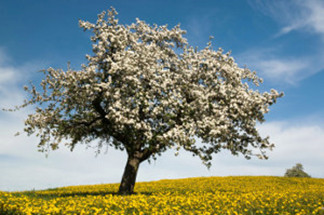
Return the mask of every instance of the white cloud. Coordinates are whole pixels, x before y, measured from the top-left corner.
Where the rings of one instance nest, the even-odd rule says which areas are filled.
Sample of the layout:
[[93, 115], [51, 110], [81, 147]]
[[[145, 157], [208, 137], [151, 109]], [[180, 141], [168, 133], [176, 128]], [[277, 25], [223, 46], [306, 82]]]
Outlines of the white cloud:
[[1, 96], [0, 104], [0, 108], [6, 107], [7, 109], [10, 106], [14, 105], [13, 103], [17, 101], [22, 101], [20, 97], [21, 93], [19, 93], [16, 85], [17, 85], [19, 78], [19, 72], [16, 68], [8, 66], [4, 66], [3, 64], [0, 64], [0, 98]]
[[22, 103], [23, 101], [23, 92], [22, 90], [24, 85], [28, 84], [28, 80], [30, 80], [32, 76], [32, 72], [38, 71], [38, 68], [43, 64], [37, 63], [28, 63], [18, 66], [14, 66], [10, 65], [11, 60], [3, 49], [0, 48], [0, 106], [0, 110], [3, 108], [11, 108]]
[[311, 14], [308, 19], [308, 24], [314, 31], [324, 35], [324, 2], [322, 1], [311, 1], [307, 2], [306, 0], [306, 6], [310, 9], [311, 13]]
[[281, 57], [277, 54], [279, 49], [269, 49], [261, 48], [257, 50], [251, 49], [236, 56], [239, 63], [244, 62], [244, 66], [245, 65], [252, 70], [257, 71], [258, 75], [265, 79], [273, 82], [282, 83], [287, 83], [292, 85], [296, 85], [300, 81], [313, 75], [322, 70], [324, 66], [321, 60], [323, 54], [316, 55], [296, 57]]
[[[286, 44], [278, 45], [272, 45], [272, 48], [260, 47], [255, 47], [239, 55], [239, 60], [241, 60], [254, 70], [261, 73], [262, 77], [269, 79], [275, 82], [281, 83], [296, 84], [300, 81], [323, 70], [324, 68], [323, 60], [324, 54], [321, 42], [316, 46], [311, 47], [306, 43], [309, 41], [303, 40], [295, 43], [306, 44], [310, 51], [300, 50], [298, 54], [300, 56], [294, 56], [290, 53], [290, 57], [283, 51], [289, 51], [289, 47], [285, 47], [285, 50], [283, 48]], [[310, 0], [306, 1], [298, 0], [286, 0], [270, 1], [250, 0], [249, 2], [252, 7], [275, 20], [281, 28], [273, 37], [281, 37], [293, 31], [301, 31], [311, 33], [324, 39], [324, 1], [318, 0]], [[258, 52], [254, 50], [258, 48]]]
[[18, 88], [17, 89], [17, 84], [18, 80], [16, 79], [15, 75], [19, 74], [19, 73], [16, 68], [12, 67], [4, 66], [0, 64], [0, 98], [1, 96], [0, 105], [0, 110], [3, 108], [8, 108], [12, 107], [17, 104], [18, 101], [22, 102], [23, 101], [21, 95]]
[[309, 0], [305, 1], [301, 0], [292, 0], [266, 1], [250, 1], [250, 5], [260, 11], [269, 16], [273, 18], [279, 23], [283, 26], [280, 30], [275, 36], [281, 36], [296, 30], [306, 31], [315, 33], [321, 35], [324, 39], [324, 2], [321, 0]]
[[317, 33], [324, 37], [324, 2], [320, 0], [310, 0], [306, 1], [298, 1], [299, 10], [303, 11], [300, 16], [294, 17], [290, 20], [286, 20], [290, 23], [282, 29], [282, 33], [288, 33], [293, 30], [307, 30], [312, 32]]
[[300, 122], [269, 122], [265, 123], [259, 127], [260, 133], [264, 136], [270, 136], [270, 141], [276, 144], [276, 146], [273, 151], [269, 152], [269, 160], [260, 160], [256, 159], [246, 160], [241, 157], [232, 157], [229, 153], [225, 152], [221, 153], [220, 156], [215, 156], [212, 169], [215, 171], [215, 175], [270, 175], [283, 176], [287, 168], [290, 168], [297, 163], [302, 163], [307, 173], [314, 177], [324, 177], [324, 172], [323, 168], [324, 164], [324, 158], [323, 154], [324, 150], [324, 127], [322, 126], [309, 124], [307, 125], [303, 125], [303, 120]]
[[272, 60], [264, 61], [260, 61], [257, 65], [266, 75], [272, 78], [277, 80], [282, 79], [282, 78], [288, 82], [293, 82], [297, 75], [303, 70], [307, 68], [308, 64], [307, 62], [303, 62], [295, 60], [287, 61], [289, 60], [270, 59]]
[[9, 67], [1, 67], [0, 80], [0, 86], [2, 89], [4, 85], [14, 79], [14, 74], [16, 73], [15, 68]]
[[9, 57], [4, 53], [6, 52], [4, 48], [0, 47], [0, 65], [1, 65], [11, 60], [9, 59], [11, 58], [7, 58]]
[[37, 151], [38, 138], [34, 137], [27, 137], [26, 135], [14, 136], [15, 132], [20, 130], [23, 126], [22, 120], [17, 120], [17, 116], [14, 120], [8, 116], [7, 120], [1, 120], [0, 131], [1, 140], [0, 143], [0, 169], [1, 173], [0, 182], [0, 190], [19, 190], [44, 189], [52, 187], [72, 185], [101, 183], [114, 182], [119, 182], [122, 174], [124, 164], [126, 161], [126, 153], [115, 151], [110, 149], [107, 155], [103, 154], [96, 157], [94, 150], [89, 149], [87, 150], [82, 146], [77, 147], [72, 153], [67, 148], [63, 146], [56, 151], [50, 152], [47, 158], [44, 154]]
[[[283, 162], [293, 161], [298, 162], [299, 159], [307, 163], [317, 163], [317, 166], [322, 166], [324, 163], [324, 159], [323, 155], [324, 149], [324, 128], [318, 125], [303, 125], [303, 122], [298, 123], [298, 122], [291, 123], [285, 122], [274, 122], [263, 125], [259, 128], [262, 133], [270, 132], [272, 136], [272, 141], [277, 142], [277, 151], [273, 151], [273, 158]], [[324, 174], [323, 170], [320, 174]]]

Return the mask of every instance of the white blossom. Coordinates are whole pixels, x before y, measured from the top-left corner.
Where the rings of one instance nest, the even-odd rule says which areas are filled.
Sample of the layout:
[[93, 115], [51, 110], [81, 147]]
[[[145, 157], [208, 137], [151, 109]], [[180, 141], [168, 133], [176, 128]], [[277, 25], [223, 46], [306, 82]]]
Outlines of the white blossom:
[[[248, 84], [257, 86], [262, 83], [262, 79], [248, 69], [238, 67], [230, 53], [223, 53], [222, 49], [213, 50], [211, 42], [205, 48], [199, 51], [190, 46], [184, 37], [185, 31], [180, 29], [179, 25], [169, 30], [166, 26], [151, 26], [138, 19], [132, 25], [121, 25], [115, 17], [117, 11], [111, 10], [99, 15], [95, 24], [80, 20], [80, 27], [93, 32], [92, 41], [93, 55], [86, 55], [87, 62], [79, 71], [48, 68], [44, 73], [46, 77], [41, 83], [43, 91], [33, 86], [25, 88], [33, 97], [20, 107], [32, 104], [38, 107], [36, 113], [30, 115], [25, 122], [25, 131], [29, 134], [36, 133], [41, 139], [39, 147], [46, 150], [48, 145], [54, 145], [62, 139], [69, 140], [71, 149], [79, 142], [90, 144], [92, 140], [99, 139], [117, 147], [126, 149], [129, 154], [137, 152], [147, 159], [170, 148], [183, 148], [199, 156], [207, 165], [214, 153], [226, 148], [234, 154], [241, 153], [248, 158], [254, 154], [252, 148], [260, 148], [262, 158], [266, 149], [272, 147], [267, 138], [261, 138], [255, 127], [256, 122], [264, 122], [264, 115], [282, 94], [274, 90], [262, 93], [250, 88]], [[194, 144], [196, 136], [203, 140], [204, 147]]]

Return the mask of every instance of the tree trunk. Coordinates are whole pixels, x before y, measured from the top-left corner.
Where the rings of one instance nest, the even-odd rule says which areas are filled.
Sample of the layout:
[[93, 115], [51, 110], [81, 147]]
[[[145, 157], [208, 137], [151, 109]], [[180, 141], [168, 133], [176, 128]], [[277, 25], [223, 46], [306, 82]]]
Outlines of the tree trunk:
[[136, 178], [140, 162], [140, 159], [137, 158], [132, 156], [128, 156], [128, 158], [123, 175], [119, 189], [118, 193], [124, 195], [128, 195], [133, 193], [136, 180]]

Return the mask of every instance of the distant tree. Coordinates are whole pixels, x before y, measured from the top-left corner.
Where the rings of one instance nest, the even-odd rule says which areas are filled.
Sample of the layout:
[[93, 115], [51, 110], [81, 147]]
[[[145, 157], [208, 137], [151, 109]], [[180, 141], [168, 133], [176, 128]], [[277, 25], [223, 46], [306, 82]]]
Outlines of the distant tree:
[[304, 172], [302, 164], [298, 163], [295, 166], [290, 169], [287, 169], [285, 175], [285, 177], [312, 177], [309, 175], [305, 172]]
[[[230, 150], [234, 155], [241, 153], [248, 159], [253, 155], [257, 155], [261, 158], [267, 158], [264, 151], [273, 147], [267, 138], [262, 138], [255, 126], [257, 122], [263, 122], [269, 106], [275, 103], [277, 99], [283, 95], [274, 90], [262, 93], [249, 87], [248, 83], [252, 82], [256, 87], [263, 81], [247, 68], [239, 68], [229, 53], [223, 54], [222, 49], [213, 50], [210, 42], [201, 52], [189, 45], [184, 37], [185, 31], [176, 26], [170, 30], [165, 26], [149, 25], [139, 20], [130, 25], [120, 25], [115, 17], [118, 13], [111, 7], [106, 18], [106, 12], [99, 13], [97, 22], [93, 24], [86, 21], [80, 21], [80, 26], [85, 30], [90, 30], [95, 34], [91, 37], [93, 56], [86, 55], [87, 63], [78, 72], [68, 67], [67, 71], [50, 68], [44, 71], [45, 76], [38, 89], [33, 85], [24, 89], [32, 95], [24, 104], [15, 110], [31, 105], [36, 108], [35, 113], [29, 115], [25, 122], [25, 131], [29, 135], [36, 133], [40, 138], [39, 146], [42, 151], [55, 150], [63, 140], [72, 151], [77, 143], [94, 144], [92, 140], [98, 140], [98, 151], [105, 144], [127, 152], [128, 158], [118, 193], [125, 194], [133, 193], [136, 177], [140, 163], [146, 160], [155, 159], [169, 148], [184, 149], [198, 156], [209, 168], [212, 155], [224, 149]], [[195, 137], [202, 138], [202, 144], [195, 144]], [[256, 154], [252, 151], [253, 147], [259, 149], [260, 153]]]

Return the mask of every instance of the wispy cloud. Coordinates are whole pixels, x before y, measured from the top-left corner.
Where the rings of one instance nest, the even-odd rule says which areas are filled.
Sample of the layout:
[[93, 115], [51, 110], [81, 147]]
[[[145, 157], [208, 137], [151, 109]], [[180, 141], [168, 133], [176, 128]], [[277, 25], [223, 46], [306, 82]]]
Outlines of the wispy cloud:
[[10, 58], [8, 58], [8, 57], [5, 53], [5, 49], [2, 47], [0, 47], [0, 65], [7, 63], [9, 60], [10, 62]]
[[251, 49], [238, 55], [237, 56], [238, 62], [244, 64], [249, 68], [258, 72], [259, 76], [271, 81], [279, 83], [287, 83], [293, 85], [298, 84], [298, 82], [322, 70], [324, 67], [321, 60], [322, 55], [294, 57], [285, 56], [281, 57], [277, 49], [272, 49], [260, 48], [259, 50]]
[[308, 19], [308, 25], [311, 26], [314, 31], [319, 33], [323, 35], [324, 37], [324, 2], [322, 1], [308, 1], [310, 2], [305, 1], [306, 5], [311, 11], [311, 15]]
[[324, 38], [324, 2], [319, 0], [310, 0], [306, 1], [297, 1], [298, 6], [301, 11], [299, 16], [293, 17], [291, 19], [287, 20], [289, 24], [282, 28], [280, 33], [283, 34], [288, 33], [294, 30], [305, 30], [313, 32], [319, 34]]
[[274, 36], [281, 36], [289, 33], [296, 30], [306, 31], [318, 34], [324, 39], [324, 2], [321, 0], [309, 0], [305, 1], [301, 0], [290, 0], [268, 1], [263, 1], [253, 0], [255, 1], [250, 1], [250, 5], [258, 10], [271, 17], [275, 19], [282, 26], [278, 33]]
[[[277, 83], [295, 85], [302, 80], [311, 76], [319, 72], [323, 71], [324, 67], [323, 59], [324, 55], [324, 51], [321, 47], [323, 42], [316, 43], [313, 40], [311, 44], [318, 44], [313, 46], [309, 45], [307, 40], [297, 41], [295, 43], [304, 44], [309, 50], [306, 51], [301, 49], [298, 53], [292, 53], [289, 46], [277, 40], [272, 40], [271, 48], [267, 47], [254, 47], [247, 51], [238, 55], [238, 60], [246, 65], [250, 68], [259, 72], [261, 76]], [[311, 33], [324, 41], [324, 1], [318, 0], [309, 0], [305, 1], [299, 0], [283, 0], [273, 1], [267, 0], [263, 1], [259, 0], [250, 0], [249, 3], [255, 10], [259, 11], [265, 15], [270, 17], [277, 22], [280, 28], [278, 31], [273, 33], [272, 37], [282, 37], [294, 31], [301, 31]]]
[[[22, 102], [23, 100], [22, 94], [18, 86], [19, 81], [21, 81], [22, 77], [19, 68], [14, 67], [6, 64], [6, 61], [2, 60], [0, 63], [0, 109], [5, 108], [10, 108], [17, 104], [17, 100], [18, 102]], [[0, 51], [0, 56], [4, 56], [4, 53]]]
[[8, 54], [4, 49], [0, 47], [0, 109], [5, 108], [12, 108], [16, 105], [22, 104], [24, 98], [23, 85], [27, 85], [32, 78], [34, 78], [37, 73], [36, 72], [43, 68], [44, 63], [40, 62], [30, 62], [24, 63], [20, 65], [13, 65], [13, 61]]

